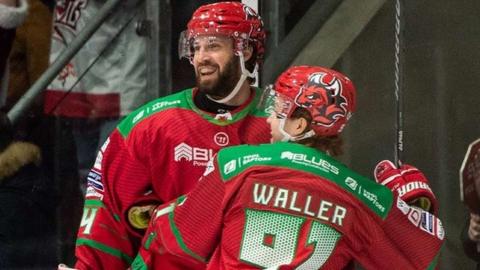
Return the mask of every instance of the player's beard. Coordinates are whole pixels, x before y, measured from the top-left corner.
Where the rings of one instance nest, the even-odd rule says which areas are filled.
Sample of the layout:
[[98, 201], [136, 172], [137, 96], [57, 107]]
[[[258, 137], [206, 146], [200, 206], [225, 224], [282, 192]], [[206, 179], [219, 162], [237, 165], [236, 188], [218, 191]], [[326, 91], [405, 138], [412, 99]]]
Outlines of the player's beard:
[[199, 74], [196, 77], [197, 86], [199, 90], [215, 98], [220, 99], [227, 96], [234, 88], [239, 80], [240, 76], [239, 58], [233, 55], [230, 60], [225, 64], [225, 68], [223, 72], [220, 69], [218, 65], [210, 62], [203, 64], [203, 66], [207, 65], [211, 66], [215, 66], [216, 70], [218, 71], [218, 75], [216, 79], [207, 81], [201, 79]]

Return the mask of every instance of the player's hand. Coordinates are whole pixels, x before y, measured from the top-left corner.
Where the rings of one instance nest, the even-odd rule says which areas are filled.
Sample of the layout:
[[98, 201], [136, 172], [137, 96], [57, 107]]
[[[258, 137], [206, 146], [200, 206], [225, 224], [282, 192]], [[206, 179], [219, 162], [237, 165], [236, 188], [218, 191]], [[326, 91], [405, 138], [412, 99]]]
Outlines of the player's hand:
[[480, 242], [480, 216], [476, 214], [471, 213], [470, 216], [470, 220], [468, 232], [468, 235], [471, 241]]
[[398, 194], [399, 197], [410, 205], [419, 207], [436, 215], [438, 208], [438, 202], [428, 184], [428, 180], [423, 173], [413, 166], [406, 164], [404, 164], [398, 168], [390, 161], [384, 160], [377, 164], [374, 170], [374, 175], [376, 182], [386, 186]]

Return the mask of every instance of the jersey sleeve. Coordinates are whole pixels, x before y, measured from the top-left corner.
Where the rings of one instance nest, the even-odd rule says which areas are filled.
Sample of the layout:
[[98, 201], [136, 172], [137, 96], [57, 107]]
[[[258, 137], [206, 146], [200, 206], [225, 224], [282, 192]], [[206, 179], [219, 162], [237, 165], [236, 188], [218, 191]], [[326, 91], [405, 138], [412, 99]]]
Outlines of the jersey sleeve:
[[138, 255], [132, 265], [132, 269], [203, 269], [217, 247], [220, 241], [223, 219], [223, 210], [227, 201], [226, 197], [225, 186], [217, 170], [212, 171], [215, 163], [210, 161], [204, 175], [194, 189], [185, 196], [157, 208], [153, 215], [148, 231], [144, 238]]
[[444, 232], [441, 221], [436, 217], [430, 213], [415, 207], [411, 207], [402, 200], [397, 197], [391, 211], [383, 223], [380, 231], [372, 233], [373, 239], [369, 246], [365, 255], [356, 259], [367, 269], [388, 269], [393, 265], [399, 269], [436, 269], [440, 252], [444, 239]]
[[[127, 147], [125, 138], [117, 129], [109, 137], [99, 152], [94, 166], [88, 176], [88, 183], [83, 214], [78, 232], [75, 253], [77, 260], [75, 268], [80, 269], [126, 269], [131, 263], [137, 251], [142, 235], [131, 228], [125, 214], [129, 207], [148, 190], [150, 178], [148, 170], [138, 158], [133, 155], [134, 151]], [[138, 138], [139, 142], [144, 139]]]

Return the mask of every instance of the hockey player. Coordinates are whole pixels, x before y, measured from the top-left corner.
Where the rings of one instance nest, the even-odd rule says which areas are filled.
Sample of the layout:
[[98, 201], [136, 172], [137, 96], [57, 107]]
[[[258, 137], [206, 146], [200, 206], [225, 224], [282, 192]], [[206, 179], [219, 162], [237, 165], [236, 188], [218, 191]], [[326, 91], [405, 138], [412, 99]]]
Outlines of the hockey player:
[[[444, 236], [441, 222], [429, 212], [409, 206], [402, 198], [405, 193], [395, 192], [356, 173], [331, 157], [340, 150], [339, 134], [355, 109], [355, 88], [349, 79], [336, 71], [320, 67], [300, 66], [290, 68], [281, 75], [270, 92], [274, 101], [268, 122], [271, 127], [272, 144], [235, 146], [222, 149], [214, 158], [195, 188], [188, 195], [156, 208], [139, 254], [132, 265], [132, 269], [201, 269], [203, 263], [208, 263], [207, 269], [343, 269], [353, 259], [366, 269], [431, 269], [435, 267]], [[414, 174], [417, 180], [427, 184], [426, 178], [413, 166], [397, 169], [382, 162], [376, 169], [376, 178], [385, 184], [396, 183], [395, 188], [412, 180], [407, 175]], [[433, 198], [427, 193], [422, 196]]]
[[78, 234], [76, 252], [77, 261], [75, 267], [79, 269], [125, 269], [132, 263], [149, 220], [148, 211], [150, 205], [169, 201], [191, 190], [198, 180], [212, 156], [225, 146], [243, 144], [258, 144], [269, 140], [268, 126], [265, 120], [268, 115], [257, 107], [261, 94], [260, 90], [250, 86], [264, 53], [265, 31], [260, 17], [249, 7], [237, 2], [221, 2], [202, 6], [196, 10], [180, 40], [180, 56], [188, 58], [195, 69], [197, 87], [155, 100], [143, 106], [124, 119], [109, 137], [99, 152], [96, 162], [89, 175], [83, 215]]

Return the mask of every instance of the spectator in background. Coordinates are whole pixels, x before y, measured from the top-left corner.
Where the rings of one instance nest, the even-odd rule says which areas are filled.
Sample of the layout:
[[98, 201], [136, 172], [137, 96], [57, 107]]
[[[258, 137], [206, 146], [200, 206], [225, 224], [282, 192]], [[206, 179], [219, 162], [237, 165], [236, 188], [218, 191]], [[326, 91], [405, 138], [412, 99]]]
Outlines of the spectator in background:
[[[119, 119], [131, 112], [140, 105], [155, 97], [155, 91], [146, 89], [146, 66], [145, 62], [146, 44], [145, 38], [138, 36], [135, 30], [136, 22], [144, 16], [144, 7], [141, 1], [124, 1], [121, 7], [102, 25], [77, 54], [65, 67], [48, 87], [45, 93], [44, 108], [45, 114], [60, 117], [71, 125], [76, 148], [81, 186], [85, 186], [87, 174], [93, 164], [97, 150], [115, 127]], [[51, 45], [50, 62], [53, 62], [97, 13], [105, 1], [58, 0], [55, 5]]]
[[7, 94], [8, 79], [8, 75], [6, 72], [7, 68], [6, 67], [8, 58], [15, 35], [15, 28], [22, 23], [27, 13], [27, 4], [26, 0], [0, 0], [0, 108], [4, 106]]
[[54, 269], [57, 260], [56, 256], [55, 221], [56, 204], [55, 188], [42, 172], [39, 166], [41, 159], [40, 148], [31, 143], [14, 140], [14, 132], [5, 114], [0, 111], [0, 269]]
[[[136, 23], [145, 17], [144, 1], [132, 1], [123, 1], [120, 5], [100, 27], [75, 56], [49, 85], [44, 93], [44, 112], [48, 117], [47, 121], [53, 121], [55, 142], [51, 148], [56, 149], [54, 157], [54, 177], [62, 195], [59, 218], [62, 222], [61, 243], [64, 253], [62, 261], [67, 262], [73, 258], [76, 230], [80, 221], [88, 170], [93, 166], [98, 149], [115, 127], [119, 119], [132, 111], [142, 104], [156, 96], [155, 89], [146, 89], [146, 38], [139, 36], [136, 32]], [[50, 62], [51, 64], [97, 14], [106, 1], [64, 0], [57, 0], [54, 10], [51, 40]]]
[[464, 251], [467, 256], [478, 263], [476, 269], [479, 270], [480, 268], [480, 217], [478, 214], [470, 213], [470, 218], [463, 230], [462, 229], [461, 239], [463, 246]]
[[[29, 0], [29, 11], [23, 24], [16, 29], [16, 34], [11, 51], [9, 59], [9, 84], [7, 96], [7, 108], [11, 108], [31, 86], [43, 73], [48, 68], [49, 62], [50, 41], [52, 25], [52, 12], [47, 5], [46, 0]], [[34, 107], [35, 114], [43, 114], [43, 105], [41, 101], [41, 96], [39, 96]]]

